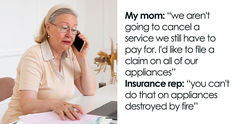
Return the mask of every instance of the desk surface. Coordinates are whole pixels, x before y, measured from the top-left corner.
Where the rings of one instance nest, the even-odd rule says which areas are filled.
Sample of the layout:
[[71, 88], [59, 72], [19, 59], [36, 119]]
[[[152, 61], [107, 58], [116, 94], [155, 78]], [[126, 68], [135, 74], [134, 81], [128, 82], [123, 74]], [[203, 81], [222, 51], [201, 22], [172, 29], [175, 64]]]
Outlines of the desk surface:
[[[80, 95], [75, 97], [68, 101], [69, 102], [75, 104], [79, 104], [82, 108], [85, 113], [87, 113], [111, 101], [117, 101], [117, 85], [111, 84], [107, 85], [107, 86], [97, 89], [95, 96], [84, 96]], [[109, 124], [114, 124], [118, 123], [115, 121], [113, 121]], [[25, 124], [21, 121], [17, 122], [20, 124]]]
[[77, 96], [68, 101], [69, 102], [71, 103], [80, 105], [85, 113], [87, 113], [111, 101], [117, 101], [117, 85], [115, 84], [110, 84], [106, 86], [101, 88], [97, 89], [95, 96]]

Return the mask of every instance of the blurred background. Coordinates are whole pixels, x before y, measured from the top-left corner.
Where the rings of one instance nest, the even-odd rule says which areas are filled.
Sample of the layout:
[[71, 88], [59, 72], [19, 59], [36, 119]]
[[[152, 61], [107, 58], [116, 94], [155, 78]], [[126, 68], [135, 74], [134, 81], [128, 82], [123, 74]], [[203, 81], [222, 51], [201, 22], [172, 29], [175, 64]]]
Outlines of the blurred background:
[[[4, 77], [8, 76], [14, 78], [16, 77], [16, 68], [20, 59], [21, 55], [30, 47], [37, 44], [34, 41], [34, 37], [38, 34], [41, 23], [44, 17], [47, 13], [50, 8], [56, 4], [64, 3], [70, 5], [77, 11], [78, 15], [78, 28], [89, 40], [90, 44], [90, 48], [88, 52], [88, 61], [94, 71], [97, 67], [94, 63], [94, 58], [98, 56], [96, 52], [103, 51], [110, 53], [111, 45], [110, 37], [112, 38], [116, 46], [117, 15], [117, 5], [116, 0], [0, 0], [0, 13], [1, 17], [0, 24], [0, 77]], [[107, 72], [100, 73], [96, 75], [97, 83], [109, 80], [110, 76], [105, 76], [111, 72]]]

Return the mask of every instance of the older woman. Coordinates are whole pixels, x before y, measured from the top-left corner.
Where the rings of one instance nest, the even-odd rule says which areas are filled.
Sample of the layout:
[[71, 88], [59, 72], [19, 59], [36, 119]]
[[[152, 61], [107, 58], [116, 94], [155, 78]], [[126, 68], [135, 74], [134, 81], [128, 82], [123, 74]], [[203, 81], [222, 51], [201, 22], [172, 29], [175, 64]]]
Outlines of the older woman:
[[[36, 39], [37, 45], [30, 48], [25, 52], [21, 59], [17, 68], [17, 76], [12, 99], [6, 112], [3, 118], [3, 123], [6, 124], [13, 122], [19, 119], [18, 117], [26, 114], [55, 111], [63, 121], [67, 117], [72, 120], [79, 119], [78, 112], [84, 113], [79, 105], [64, 102], [73, 96], [74, 90], [74, 84], [83, 95], [94, 95], [96, 89], [95, 78], [89, 65], [86, 58], [86, 54], [88, 46], [87, 38], [81, 34], [77, 35], [77, 16], [73, 9], [64, 5], [56, 5], [50, 9], [41, 26], [39, 35]], [[80, 37], [86, 43], [81, 52], [77, 51], [73, 44], [75, 37]]]

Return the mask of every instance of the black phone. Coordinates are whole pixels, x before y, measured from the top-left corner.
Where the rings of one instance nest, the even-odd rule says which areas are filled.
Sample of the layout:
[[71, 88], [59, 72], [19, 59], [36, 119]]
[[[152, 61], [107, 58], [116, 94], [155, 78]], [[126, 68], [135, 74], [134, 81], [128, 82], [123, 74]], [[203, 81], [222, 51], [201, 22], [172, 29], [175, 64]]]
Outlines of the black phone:
[[85, 43], [82, 39], [78, 37], [79, 31], [77, 31], [77, 33], [75, 37], [75, 40], [73, 44], [78, 51], [81, 52], [85, 44]]

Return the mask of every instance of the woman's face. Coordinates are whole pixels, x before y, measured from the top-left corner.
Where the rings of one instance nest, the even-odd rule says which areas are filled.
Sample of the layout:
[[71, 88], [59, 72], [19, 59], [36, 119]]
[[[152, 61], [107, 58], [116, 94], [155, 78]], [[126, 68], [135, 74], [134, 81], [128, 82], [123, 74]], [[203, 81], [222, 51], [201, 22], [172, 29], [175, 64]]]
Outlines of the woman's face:
[[[49, 23], [46, 25], [46, 29], [49, 35], [49, 43], [51, 47], [55, 50], [63, 52], [63, 51], [67, 49], [73, 44], [75, 37], [76, 34], [73, 34], [72, 31], [77, 29], [77, 20], [76, 16], [69, 14], [63, 14], [56, 17], [54, 22], [52, 23], [54, 24]], [[68, 30], [65, 29], [69, 28], [68, 29]]]

